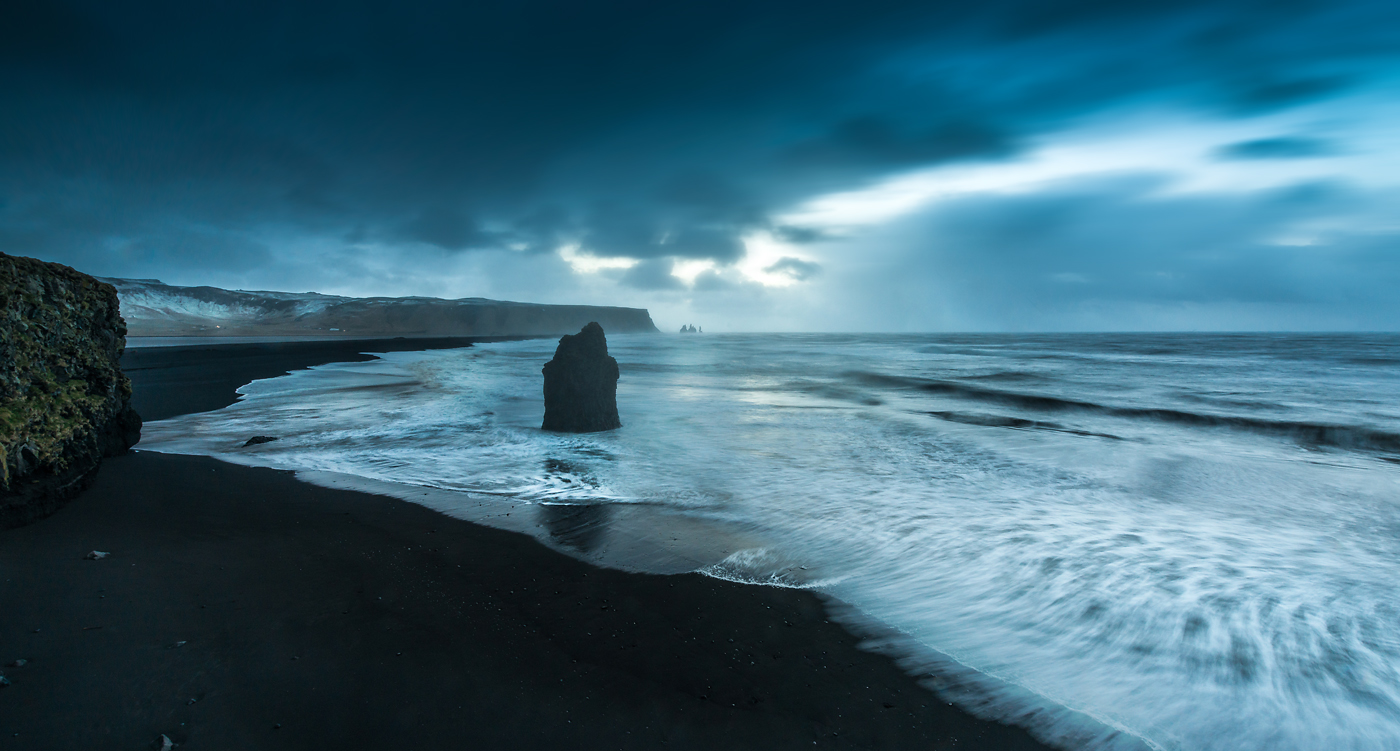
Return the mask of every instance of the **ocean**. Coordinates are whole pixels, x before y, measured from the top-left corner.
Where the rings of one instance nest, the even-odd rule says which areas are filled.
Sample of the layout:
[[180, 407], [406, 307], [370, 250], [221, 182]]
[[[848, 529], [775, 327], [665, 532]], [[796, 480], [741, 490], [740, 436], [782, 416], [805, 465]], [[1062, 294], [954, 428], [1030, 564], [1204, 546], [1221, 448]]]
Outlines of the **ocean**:
[[[296, 470], [307, 482], [382, 492], [471, 520], [532, 534], [556, 549], [605, 565], [662, 573], [693, 571], [758, 585], [812, 588], [832, 598], [834, 614], [950, 699], [984, 716], [1015, 722], [1068, 749], [1400, 749], [1400, 335], [704, 335], [613, 335], [608, 344], [622, 371], [617, 393], [623, 429], [589, 436], [543, 433], [540, 366], [553, 354], [552, 339], [494, 343], [456, 350], [390, 353], [375, 361], [322, 366], [246, 385], [232, 407], [146, 424], [139, 450], [208, 455], [236, 463]], [[254, 434], [279, 440], [244, 448]]]

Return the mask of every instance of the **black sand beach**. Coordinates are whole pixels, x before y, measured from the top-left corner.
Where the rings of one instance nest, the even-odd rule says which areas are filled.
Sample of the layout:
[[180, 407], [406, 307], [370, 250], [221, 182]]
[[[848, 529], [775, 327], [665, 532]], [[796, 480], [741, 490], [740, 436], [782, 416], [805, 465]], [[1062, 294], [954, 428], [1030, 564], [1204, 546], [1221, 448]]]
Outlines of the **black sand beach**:
[[[12, 685], [0, 689], [0, 747], [32, 749], [145, 749], [162, 734], [190, 749], [581, 748], [587, 749], [742, 748], [1045, 749], [1020, 730], [978, 720], [940, 700], [885, 657], [858, 649], [859, 639], [827, 620], [822, 600], [808, 592], [738, 585], [697, 575], [655, 576], [598, 569], [548, 549], [527, 536], [472, 525], [396, 499], [300, 484], [289, 472], [239, 467], [204, 458], [137, 453], [106, 461], [94, 486], [49, 519], [0, 534], [0, 664], [24, 658], [26, 665], [2, 668]], [[135, 384], [137, 409], [149, 420], [228, 404], [241, 383], [320, 362], [360, 358], [365, 341], [130, 350], [125, 361]], [[101, 561], [83, 559], [93, 549], [112, 553]]]
[[151, 421], [224, 407], [238, 399], [236, 389], [255, 380], [275, 377], [294, 370], [335, 362], [361, 362], [374, 359], [368, 352], [394, 352], [465, 347], [477, 342], [505, 340], [509, 337], [449, 337], [417, 338], [397, 337], [381, 339], [328, 339], [321, 341], [296, 341], [228, 344], [206, 343], [175, 347], [128, 347], [122, 358], [122, 368], [134, 382], [133, 406], [144, 420]]

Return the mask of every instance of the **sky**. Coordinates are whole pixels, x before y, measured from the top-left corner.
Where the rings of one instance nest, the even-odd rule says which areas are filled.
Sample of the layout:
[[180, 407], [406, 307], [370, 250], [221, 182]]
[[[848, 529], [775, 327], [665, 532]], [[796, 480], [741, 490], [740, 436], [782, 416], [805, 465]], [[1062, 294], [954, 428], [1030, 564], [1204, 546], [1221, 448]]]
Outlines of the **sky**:
[[1392, 0], [1118, 0], [570, 2], [51, 2], [36, 0], [0, 10], [0, 251], [65, 263], [88, 273], [195, 285], [356, 295], [416, 295], [647, 307], [663, 330], [691, 322], [711, 331], [872, 331], [1393, 330], [1400, 328], [1400, 4]]

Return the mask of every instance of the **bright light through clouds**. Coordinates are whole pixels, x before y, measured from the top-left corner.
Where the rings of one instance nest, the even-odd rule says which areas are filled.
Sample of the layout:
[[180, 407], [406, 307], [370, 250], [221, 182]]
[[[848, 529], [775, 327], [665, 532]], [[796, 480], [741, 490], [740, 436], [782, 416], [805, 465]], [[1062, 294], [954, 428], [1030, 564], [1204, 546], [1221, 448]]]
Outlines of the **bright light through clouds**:
[[[1210, 117], [1180, 109], [1117, 110], [1082, 119], [1073, 128], [1041, 134], [1012, 158], [949, 163], [895, 174], [860, 188], [815, 196], [789, 209], [774, 211], [767, 226], [815, 231], [816, 242], [789, 242], [787, 233], [761, 227], [742, 234], [743, 255], [735, 261], [683, 258], [658, 259], [675, 283], [647, 282], [660, 292], [649, 303], [660, 316], [684, 320], [702, 317], [718, 329], [772, 325], [730, 318], [729, 311], [697, 306], [715, 288], [744, 289], [773, 301], [773, 316], [792, 316], [794, 310], [806, 310], [805, 324], [823, 326], [818, 300], [849, 280], [888, 265], [908, 264], [913, 299], [884, 294], [871, 302], [874, 310], [902, 311], [901, 328], [920, 329], [942, 326], [970, 328], [986, 324], [909, 299], [952, 300], [962, 290], [938, 286], [959, 276], [960, 256], [981, 253], [992, 260], [1006, 241], [987, 246], [960, 231], [957, 218], [993, 205], [1051, 206], [1083, 190], [1105, 204], [1100, 213], [1085, 214], [1108, 234], [1038, 233], [1014, 236], [1016, 246], [1053, 248], [1062, 258], [1016, 284], [1042, 285], [1061, 295], [1089, 295], [1131, 281], [1107, 282], [1098, 263], [1077, 258], [1077, 249], [1108, 241], [1120, 248], [1139, 248], [1145, 238], [1171, 238], [1171, 230], [1115, 229], [1123, 216], [1179, 211], [1181, 206], [1212, 207], [1248, 216], [1271, 194], [1286, 195], [1290, 190], [1400, 192], [1400, 133], [1377, 124], [1400, 119], [1400, 107], [1371, 92], [1342, 100], [1243, 118]], [[1397, 220], [1382, 209], [1349, 201], [1326, 211], [1284, 211], [1255, 231], [1238, 233], [1227, 223], [1195, 235], [1183, 228], [1182, 240], [1162, 239], [1170, 253], [1190, 254], [1194, 248], [1219, 242], [1243, 243], [1232, 247], [1315, 253], [1310, 259], [1332, 258], [1339, 238], [1380, 237], [1397, 232]], [[635, 259], [594, 255], [571, 244], [558, 252], [576, 273], [628, 282]], [[1185, 284], [1192, 274], [1155, 250], [1133, 250], [1143, 269], [1139, 277], [1166, 286]], [[1168, 327], [1217, 326], [1212, 313], [1172, 315]], [[1177, 226], [1223, 221], [1198, 207], [1183, 214]], [[987, 224], [990, 232], [1015, 231], [1019, 220], [1014, 212]], [[1124, 318], [1088, 318], [1070, 325], [1090, 328], [1124, 325]], [[1273, 313], [1246, 319], [1246, 326], [1284, 325]], [[1317, 320], [1298, 313], [1287, 325], [1295, 327]], [[1145, 326], [1158, 311], [1126, 325]], [[917, 238], [902, 233], [922, 220]], [[982, 291], [984, 299], [996, 299], [997, 291]], [[989, 259], [994, 274], [1007, 273]], [[945, 217], [932, 223], [920, 217]]]
[[687, 284], [693, 284], [697, 276], [704, 272], [714, 270], [717, 265], [711, 260], [679, 260], [674, 263], [671, 274], [678, 279]]
[[103, 4], [38, 0], [23, 43], [0, 57], [0, 252], [61, 262], [91, 274], [230, 288], [312, 290], [352, 295], [421, 295], [646, 307], [669, 329], [691, 321], [716, 330], [1039, 330], [1111, 327], [1395, 328], [1400, 312], [1400, 55], [1396, 1], [1118, 3], [1048, 0], [970, 3], [893, 0], [826, 12], [798, 2], [593, 4], [585, 15], [548, 0], [526, 13], [502, 11], [498, 4], [407, 0], [390, 12], [313, 0], [273, 19], [224, 3], [190, 4], [182, 14], [118, 13]]
[[592, 274], [607, 269], [629, 269], [639, 262], [635, 259], [615, 257], [601, 257], [581, 251], [578, 244], [570, 244], [560, 247], [557, 251], [560, 257], [567, 262], [576, 273], [585, 274]]
[[744, 237], [746, 255], [736, 267], [748, 279], [769, 287], [787, 287], [797, 284], [798, 280], [788, 274], [767, 270], [785, 258], [795, 258], [805, 261], [809, 260], [802, 249], [779, 241], [766, 231]]
[[[1174, 112], [1148, 111], [1104, 117], [1069, 131], [1046, 136], [1023, 156], [1007, 162], [944, 165], [897, 175], [864, 188], [819, 196], [775, 218], [777, 224], [819, 229], [838, 241], [950, 200], [975, 195], [1027, 195], [1053, 190], [1071, 180], [1137, 175], [1154, 176], [1162, 181], [1149, 195], [1164, 198], [1195, 193], [1244, 193], [1339, 178], [1372, 188], [1400, 187], [1400, 134], [1388, 129], [1339, 126], [1335, 104], [1324, 114], [1304, 108], [1284, 115], [1243, 120], [1209, 120]], [[802, 281], [774, 266], [785, 259], [814, 263], [812, 247], [786, 242], [767, 231], [754, 231], [742, 237], [746, 253], [732, 268], [740, 277], [768, 288], [789, 288]], [[1229, 159], [1221, 154], [1232, 145], [1324, 131], [1344, 135], [1345, 148], [1305, 158], [1277, 159]], [[635, 259], [594, 256], [571, 244], [558, 252], [578, 274], [634, 267]], [[724, 272], [724, 268], [708, 260], [675, 260], [671, 274], [689, 288], [703, 272]], [[1329, 227], [1314, 222], [1265, 241], [1282, 245], [1310, 245]], [[1386, 102], [1356, 100], [1351, 107], [1375, 112], [1390, 105]], [[1394, 231], [1394, 224], [1376, 229]]]
[[[1338, 130], [1335, 122], [1319, 122], [1322, 115], [1305, 111], [1279, 117], [1240, 121], [1208, 121], [1176, 114], [1155, 112], [1119, 118], [1047, 137], [1024, 157], [1001, 163], [942, 166], [896, 176], [864, 189], [821, 196], [778, 218], [783, 223], [840, 232], [886, 222], [947, 199], [979, 193], [1015, 195], [1041, 191], [1068, 180], [1124, 174], [1153, 174], [1165, 179], [1158, 192], [1163, 196], [1193, 193], [1259, 191], [1307, 182], [1343, 178], [1354, 184], [1381, 189], [1400, 185], [1400, 135], [1393, 128], [1346, 132], [1346, 150], [1305, 158], [1281, 159], [1222, 159], [1221, 150], [1237, 143], [1286, 137], [1316, 129]], [[1356, 106], [1386, 107], [1386, 102], [1356, 102]], [[1400, 122], [1400, 108], [1392, 107], [1397, 117]]]

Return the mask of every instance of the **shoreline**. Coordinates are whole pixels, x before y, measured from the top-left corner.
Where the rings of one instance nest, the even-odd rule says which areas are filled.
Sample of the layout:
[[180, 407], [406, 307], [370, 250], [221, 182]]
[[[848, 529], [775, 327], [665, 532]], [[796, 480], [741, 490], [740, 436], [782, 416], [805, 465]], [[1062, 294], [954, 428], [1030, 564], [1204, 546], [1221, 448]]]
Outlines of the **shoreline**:
[[[0, 738], [17, 748], [140, 747], [162, 734], [193, 748], [425, 747], [464, 742], [503, 748], [754, 748], [821, 747], [1045, 749], [1024, 731], [974, 717], [942, 700], [883, 655], [859, 649], [861, 639], [833, 621], [822, 598], [812, 592], [737, 584], [692, 573], [662, 576], [596, 568], [521, 535], [457, 520], [404, 500], [301, 483], [290, 472], [237, 466], [207, 458], [140, 452], [106, 461], [93, 487], [49, 519], [6, 533], [0, 554], [8, 616], [0, 627], [0, 644], [30, 663], [3, 671], [13, 682], [0, 701], [22, 711], [1, 712]], [[130, 374], [150, 420], [233, 402], [242, 376], [265, 377], [323, 362], [371, 359], [360, 341], [319, 344], [211, 345], [137, 360]], [[81, 559], [93, 548], [113, 553], [99, 562]]]
[[238, 398], [237, 389], [255, 380], [277, 377], [291, 371], [337, 362], [366, 362], [377, 358], [365, 352], [393, 352], [459, 348], [487, 342], [520, 340], [533, 337], [397, 337], [373, 339], [328, 338], [324, 340], [223, 343], [204, 343], [178, 346], [128, 347], [122, 355], [121, 366], [133, 383], [133, 406], [145, 421], [154, 421], [189, 413], [211, 411], [234, 403]]

